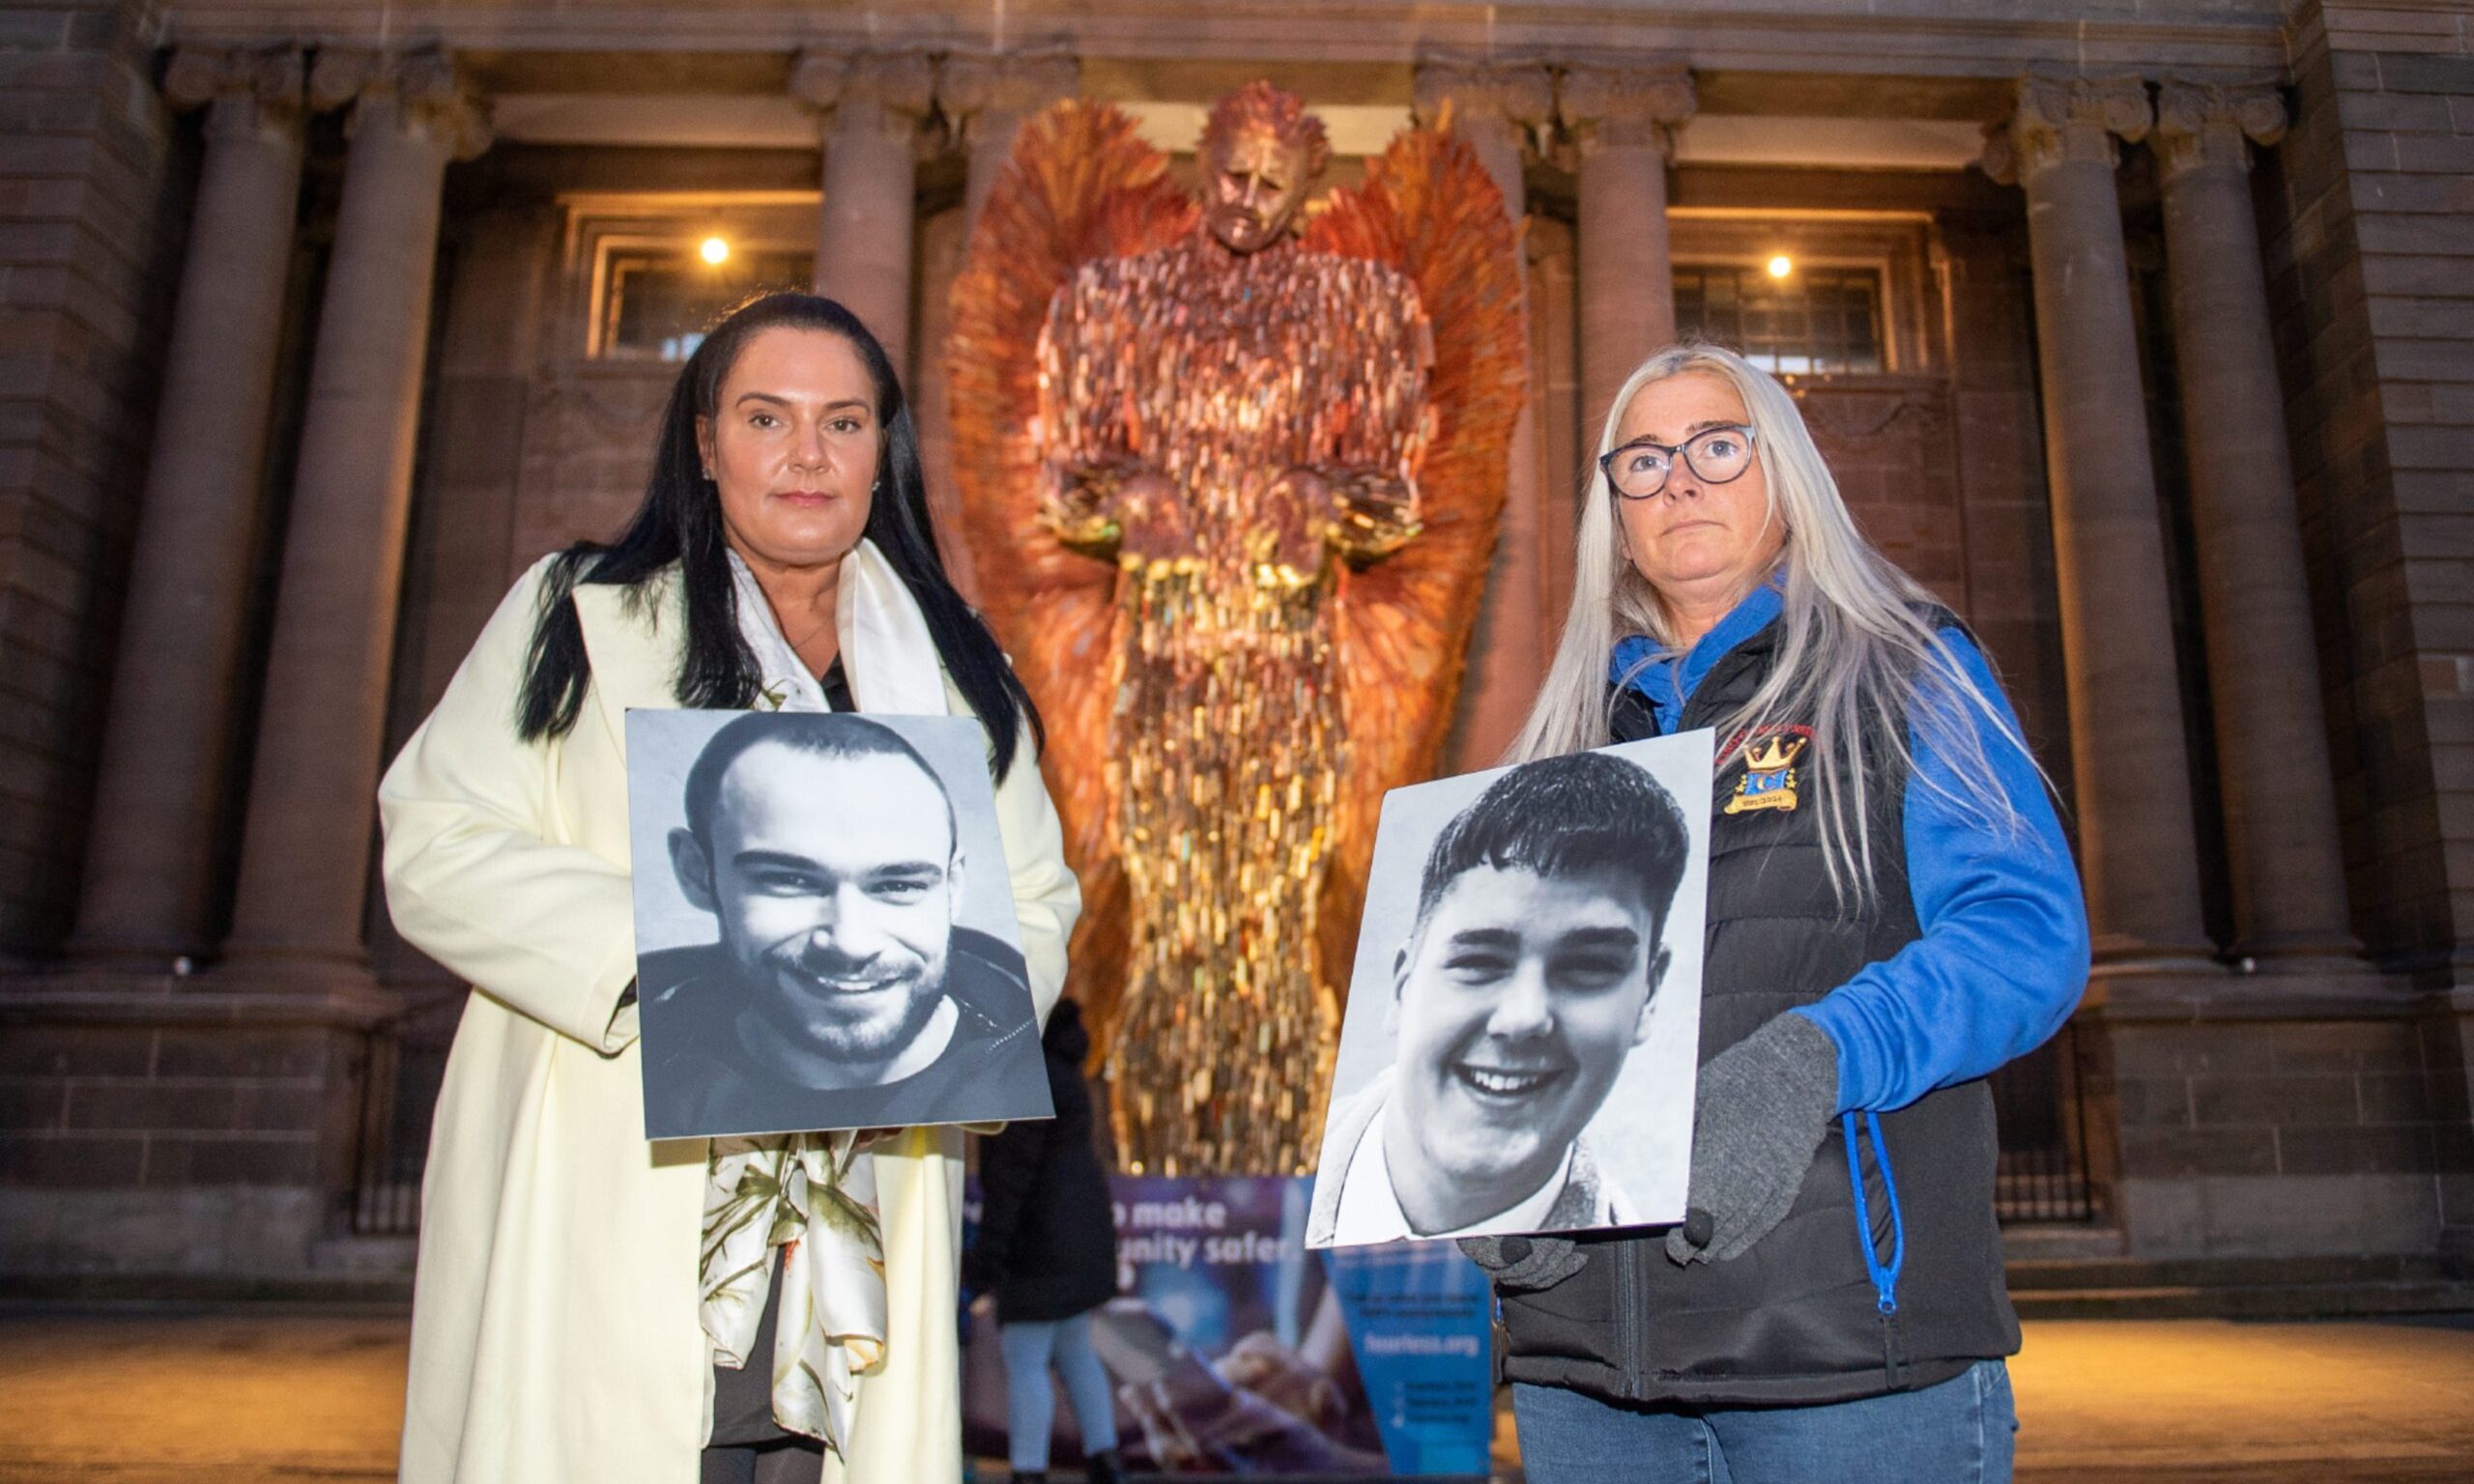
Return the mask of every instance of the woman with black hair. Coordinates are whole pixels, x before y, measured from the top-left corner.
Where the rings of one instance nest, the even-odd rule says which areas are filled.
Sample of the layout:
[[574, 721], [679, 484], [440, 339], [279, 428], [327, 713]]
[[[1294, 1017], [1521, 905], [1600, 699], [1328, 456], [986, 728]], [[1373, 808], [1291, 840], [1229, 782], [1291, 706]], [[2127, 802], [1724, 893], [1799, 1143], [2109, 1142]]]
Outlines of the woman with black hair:
[[996, 645], [946, 579], [929, 522], [912, 421], [885, 353], [861, 322], [830, 300], [782, 293], [750, 302], [718, 324], [682, 369], [665, 414], [645, 503], [614, 544], [578, 546], [535, 564], [509, 594], [381, 786], [388, 901], [405, 937], [474, 984], [440, 1099], [425, 1190], [401, 1476], [407, 1481], [600, 1481], [957, 1480], [961, 1467], [955, 1323], [962, 1162], [958, 1128], [911, 1128], [856, 1147], [847, 1135], [649, 1143], [643, 1136], [623, 738], [629, 707], [842, 709], [972, 714], [984, 726], [1029, 978], [1043, 1015], [1059, 991], [1079, 895], [1038, 768], [1039, 718]]

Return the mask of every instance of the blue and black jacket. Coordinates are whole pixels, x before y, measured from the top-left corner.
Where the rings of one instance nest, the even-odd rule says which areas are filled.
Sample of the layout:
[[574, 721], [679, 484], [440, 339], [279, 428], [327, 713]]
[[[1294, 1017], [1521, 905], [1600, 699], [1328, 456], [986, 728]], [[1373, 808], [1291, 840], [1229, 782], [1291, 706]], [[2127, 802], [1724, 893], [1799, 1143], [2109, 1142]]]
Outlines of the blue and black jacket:
[[[1934, 788], [1914, 786], [1894, 754], [1871, 759], [1873, 905], [1860, 911], [1837, 899], [1823, 863], [1813, 758], [1799, 758], [1792, 783], [1740, 756], [1722, 769], [1714, 790], [1700, 1058], [1705, 1063], [1780, 1013], [1807, 1013], [1839, 1047], [1840, 1112], [1785, 1219], [1740, 1260], [1680, 1268], [1664, 1256], [1662, 1233], [1587, 1237], [1588, 1264], [1548, 1290], [1501, 1293], [1510, 1380], [1570, 1387], [1612, 1400], [1707, 1406], [1827, 1404], [1933, 1384], [2019, 1346], [1993, 1205], [1998, 1147], [1986, 1072], [2043, 1040], [2067, 1016], [2086, 980], [2088, 943], [2076, 875], [2031, 763], [1987, 728], [1984, 753], [2025, 827], [1997, 840]], [[1618, 652], [1617, 737], [1626, 739], [1713, 726], [1758, 691], [1775, 655], [1777, 593], [1761, 588], [1680, 661]], [[1989, 695], [1999, 695], [1976, 649], [1952, 621], [1942, 639]], [[1775, 722], [1780, 753], [1793, 750], [1801, 718]], [[1953, 765], [1917, 748], [1918, 771]], [[1772, 797], [1761, 806], [1729, 808], [1745, 795]]]

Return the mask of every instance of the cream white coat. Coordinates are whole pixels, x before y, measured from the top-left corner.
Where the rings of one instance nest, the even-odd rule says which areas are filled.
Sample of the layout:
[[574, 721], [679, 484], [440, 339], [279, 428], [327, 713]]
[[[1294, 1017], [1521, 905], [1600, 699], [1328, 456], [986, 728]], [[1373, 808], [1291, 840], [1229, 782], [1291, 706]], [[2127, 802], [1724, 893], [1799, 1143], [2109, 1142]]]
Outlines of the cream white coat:
[[[387, 899], [405, 937], [475, 985], [447, 1064], [425, 1182], [400, 1478], [407, 1484], [693, 1484], [710, 1423], [710, 1350], [699, 1320], [698, 1276], [705, 1142], [645, 1140], [635, 1009], [618, 1004], [635, 971], [622, 718], [629, 707], [671, 708], [685, 616], [676, 571], [648, 585], [635, 605], [618, 588], [586, 585], [576, 594], [594, 677], [579, 722], [562, 740], [525, 745], [514, 734], [515, 710], [546, 563], [517, 583], [380, 787]], [[963, 1162], [958, 1130], [910, 1129], [877, 1155], [887, 1273], [889, 1350], [881, 1368], [863, 1377], [848, 1467], [828, 1458], [825, 1480], [941, 1482], [960, 1478], [956, 1301]], [[1031, 983], [1043, 1018], [1063, 985], [1066, 940], [1080, 906], [1054, 812], [1026, 744], [996, 800]], [[948, 679], [951, 710], [968, 712]]]

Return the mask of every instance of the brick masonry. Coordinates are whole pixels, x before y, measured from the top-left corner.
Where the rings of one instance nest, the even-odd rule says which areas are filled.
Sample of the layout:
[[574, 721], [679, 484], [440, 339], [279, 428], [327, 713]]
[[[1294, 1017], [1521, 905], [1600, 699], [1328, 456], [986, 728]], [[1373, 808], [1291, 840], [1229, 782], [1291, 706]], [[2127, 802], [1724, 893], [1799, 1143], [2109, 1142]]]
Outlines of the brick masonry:
[[336, 1230], [349, 1170], [354, 1090], [366, 1042], [347, 1030], [302, 1024], [236, 1026], [229, 1015], [157, 999], [154, 1017], [129, 1014], [125, 1005], [95, 1020], [0, 1014], [0, 1210], [11, 1213], [0, 1238], [0, 1272], [129, 1269], [291, 1272], [305, 1267], [311, 1243]]
[[0, 1182], [64, 1187], [117, 1184], [148, 1188], [203, 1184], [294, 1184], [313, 1183], [317, 1173], [314, 1130], [326, 1064], [316, 1033], [240, 1038], [219, 1027], [52, 1025], [12, 1031], [0, 1070]]
[[8, 9], [0, 14], [0, 961], [45, 950], [65, 932], [73, 905], [85, 802], [105, 690], [121, 580], [143, 471], [161, 337], [182, 240], [175, 133], [152, 82], [156, 23], [149, 11], [106, 2]]
[[2447, 1149], [2462, 1137], [2463, 1109], [2434, 1096], [2430, 1065], [2448, 1056], [2449, 1031], [2403, 1014], [2377, 1018], [2108, 1023], [2103, 1075], [2093, 1090], [2117, 1118], [2121, 1175], [2116, 1194], [2138, 1255], [2156, 1258], [2349, 1252], [2430, 1252], [2440, 1218], [2440, 1189], [2432, 1175]]
[[[2422, 1226], [2447, 1254], [2474, 1253], [2474, 1130], [2468, 1127], [2466, 984], [2474, 973], [2474, 20], [2460, 7], [2305, 6], [2292, 20], [2294, 129], [2262, 168], [2262, 226], [2317, 628], [2355, 927], [2377, 962], [2433, 993], [2424, 1014], [2393, 1025], [2309, 1028], [2360, 1039], [2353, 1118], [2343, 1117], [2346, 1071], [2335, 1066], [2291, 1078], [2284, 1121], [2235, 1119], [2247, 1071], [2202, 1100], [2200, 1090], [2223, 1074], [2202, 1070], [2192, 1084], [2191, 1127], [2147, 1129], [2163, 1174], [2176, 1151], [2215, 1146], [2229, 1159], [2271, 1160], [2282, 1177], [2370, 1184], [2321, 1196], [2362, 1219]], [[2127, 1155], [2133, 1113], [2159, 1114], [2134, 1083], [2121, 1103]]]
[[1950, 398], [1964, 489], [1965, 613], [2010, 693], [2028, 740], [2066, 797], [2071, 786], [2068, 719], [2056, 584], [2051, 513], [2045, 471], [2024, 222], [1995, 223], [1962, 218], [1944, 221], [1952, 364]]
[[2305, 9], [2294, 23], [2296, 128], [2277, 155], [2264, 226], [2317, 617], [2357, 926], [2376, 955], [2430, 985], [2462, 983], [2474, 946], [2474, 28], [2462, 13], [2331, 5]]

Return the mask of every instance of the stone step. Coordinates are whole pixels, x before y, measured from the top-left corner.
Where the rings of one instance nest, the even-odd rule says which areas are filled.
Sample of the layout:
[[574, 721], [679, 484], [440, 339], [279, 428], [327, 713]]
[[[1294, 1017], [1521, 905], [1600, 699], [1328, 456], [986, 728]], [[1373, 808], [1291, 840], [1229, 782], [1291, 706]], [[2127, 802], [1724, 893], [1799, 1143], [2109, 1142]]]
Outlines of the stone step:
[[2474, 1278], [2463, 1265], [2431, 1255], [2228, 1256], [2176, 1259], [2152, 1259], [2094, 1255], [2024, 1257], [2014, 1249], [2005, 1269], [2011, 1291], [2172, 1288], [2282, 1287], [2327, 1285], [2416, 1283]]
[[2418, 1282], [2310, 1283], [2211, 1286], [2082, 1287], [2012, 1290], [2013, 1304], [2023, 1319], [2314, 1319], [2474, 1312], [2474, 1280], [2439, 1279]]

